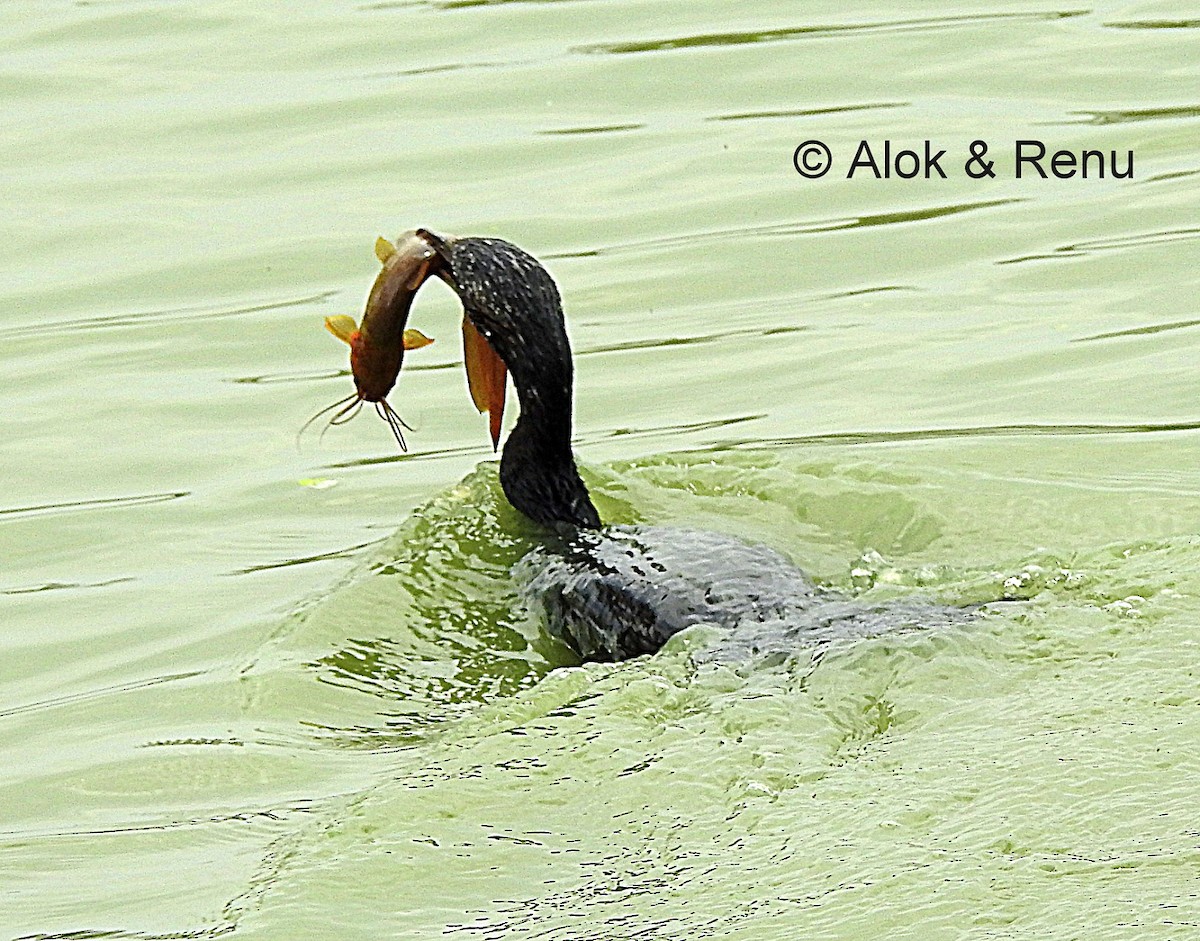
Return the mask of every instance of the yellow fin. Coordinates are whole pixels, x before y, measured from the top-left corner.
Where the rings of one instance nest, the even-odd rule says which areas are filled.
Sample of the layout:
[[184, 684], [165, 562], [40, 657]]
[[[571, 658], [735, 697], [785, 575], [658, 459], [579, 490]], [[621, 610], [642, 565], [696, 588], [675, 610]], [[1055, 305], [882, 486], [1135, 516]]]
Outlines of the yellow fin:
[[413, 329], [406, 329], [403, 334], [403, 346], [406, 351], [419, 349], [431, 344], [435, 341], [417, 330]]
[[375, 243], [374, 248], [376, 256], [381, 263], [385, 263], [395, 254], [397, 250], [395, 245], [384, 237], [378, 237]]
[[325, 326], [333, 335], [347, 344], [351, 344], [351, 336], [358, 330], [358, 326], [352, 317], [345, 315], [336, 315], [325, 318]]

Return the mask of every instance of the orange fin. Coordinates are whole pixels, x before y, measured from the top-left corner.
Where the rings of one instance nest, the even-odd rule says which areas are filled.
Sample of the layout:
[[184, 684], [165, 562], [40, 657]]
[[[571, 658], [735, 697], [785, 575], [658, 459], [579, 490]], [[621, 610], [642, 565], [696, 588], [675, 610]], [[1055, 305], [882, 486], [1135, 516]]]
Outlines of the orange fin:
[[494, 449], [498, 447], [505, 402], [507, 370], [503, 361], [469, 320], [465, 316], [463, 322], [464, 358], [469, 389], [473, 401], [479, 412], [489, 412], [489, 429]]

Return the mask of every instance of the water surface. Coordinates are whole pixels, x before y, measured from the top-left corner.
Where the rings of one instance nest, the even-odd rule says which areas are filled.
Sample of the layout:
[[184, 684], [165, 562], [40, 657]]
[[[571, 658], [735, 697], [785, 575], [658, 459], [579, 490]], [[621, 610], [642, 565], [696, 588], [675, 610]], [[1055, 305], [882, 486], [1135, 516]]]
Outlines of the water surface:
[[[70, 6], [13, 2], [3, 7], [0, 310], [5, 461], [1, 501], [0, 934], [42, 938], [362, 937], [1181, 938], [1200, 926], [1197, 787], [1200, 476], [1195, 458], [1200, 95], [1194, 11], [1169, 3], [961, 7], [607, 2], [175, 3], [102, 1]], [[507, 574], [537, 535], [501, 500], [484, 426], [462, 388], [454, 297], [440, 286], [423, 293], [413, 321], [439, 343], [412, 356], [393, 401], [416, 430], [403, 457], [380, 424], [366, 419], [295, 446], [302, 420], [349, 390], [344, 351], [320, 327], [324, 315], [358, 312], [375, 271], [372, 241], [414, 226], [510, 238], [545, 259], [562, 287], [577, 353], [577, 453], [605, 519], [718, 529], [775, 546], [823, 582], [873, 599], [920, 594], [953, 603], [1011, 600], [971, 627], [846, 644], [770, 666], [698, 665], [699, 630], [650, 660], [577, 668], [526, 617]], [[794, 147], [816, 137], [843, 159], [864, 138], [965, 150], [977, 138], [995, 142], [998, 177], [973, 181], [950, 159], [947, 180], [799, 179], [791, 164]], [[1009, 142], [1028, 137], [1065, 149], [1135, 150], [1135, 179], [1013, 180]]]

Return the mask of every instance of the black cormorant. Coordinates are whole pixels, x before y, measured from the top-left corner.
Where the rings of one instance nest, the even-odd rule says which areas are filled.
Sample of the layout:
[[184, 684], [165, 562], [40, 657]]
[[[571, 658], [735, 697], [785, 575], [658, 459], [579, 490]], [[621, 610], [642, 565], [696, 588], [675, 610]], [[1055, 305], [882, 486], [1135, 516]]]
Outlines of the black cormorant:
[[441, 277], [462, 300], [468, 333], [472, 325], [499, 359], [499, 403], [503, 398], [503, 366], [512, 375], [521, 415], [505, 443], [500, 462], [500, 481], [507, 499], [520, 512], [549, 529], [544, 543], [515, 568], [534, 610], [540, 612], [548, 630], [586, 660], [618, 660], [657, 651], [675, 632], [705, 622], [719, 628], [719, 638], [708, 648], [710, 657], [785, 656], [839, 638], [851, 638], [964, 621], [971, 611], [922, 601], [865, 603], [819, 587], [777, 551], [717, 533], [661, 527], [604, 527], [576, 466], [572, 451], [573, 363], [559, 293], [552, 277], [536, 259], [508, 241], [479, 237], [450, 238], [417, 229], [439, 258], [429, 271]]

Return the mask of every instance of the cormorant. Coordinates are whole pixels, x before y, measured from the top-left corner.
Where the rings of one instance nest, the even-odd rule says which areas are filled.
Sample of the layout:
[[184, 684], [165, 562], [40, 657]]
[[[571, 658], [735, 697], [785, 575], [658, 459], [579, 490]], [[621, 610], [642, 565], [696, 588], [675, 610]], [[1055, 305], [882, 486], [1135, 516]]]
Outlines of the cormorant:
[[[438, 259], [429, 267], [455, 291], [464, 306], [468, 375], [479, 410], [502, 408], [505, 368], [512, 377], [520, 407], [520, 416], [504, 445], [500, 464], [500, 482], [507, 499], [518, 511], [549, 529], [545, 543], [519, 563], [515, 571], [533, 608], [542, 615], [547, 629], [586, 660], [612, 661], [656, 652], [675, 632], [705, 622], [720, 629], [710, 657], [783, 656], [839, 638], [851, 638], [964, 621], [971, 610], [915, 600], [870, 605], [818, 587], [778, 551], [717, 533], [661, 527], [604, 527], [576, 466], [572, 450], [573, 367], [560, 296], [553, 278], [534, 257], [505, 240], [479, 237], [451, 238], [418, 229], [415, 234], [435, 251]], [[482, 352], [473, 346], [472, 328], [485, 340]], [[493, 413], [493, 441], [500, 426]], [[486, 365], [489, 354], [501, 362]]]

